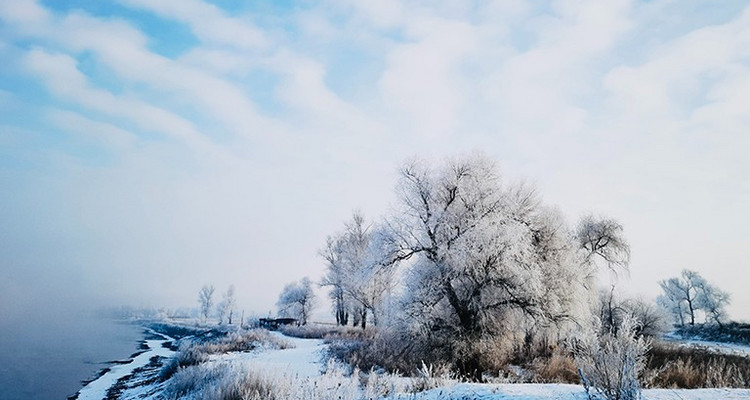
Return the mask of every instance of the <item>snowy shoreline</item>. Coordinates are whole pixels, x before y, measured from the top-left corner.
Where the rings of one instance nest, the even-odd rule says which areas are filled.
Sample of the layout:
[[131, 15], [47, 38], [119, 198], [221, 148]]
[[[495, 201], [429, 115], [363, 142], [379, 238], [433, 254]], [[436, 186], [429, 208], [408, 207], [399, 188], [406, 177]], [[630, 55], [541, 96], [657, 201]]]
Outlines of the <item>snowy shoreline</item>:
[[[319, 339], [304, 339], [284, 336], [277, 332], [269, 332], [270, 337], [289, 343], [290, 347], [280, 349], [262, 346], [250, 351], [232, 351], [211, 356], [206, 364], [202, 364], [206, 371], [218, 371], [246, 379], [263, 379], [280, 384], [279, 389], [295, 396], [309, 392], [321, 395], [325, 398], [360, 399], [364, 389], [357, 375], [350, 377], [341, 369], [331, 371], [332, 363], [327, 366], [323, 355], [326, 343]], [[158, 379], [159, 370], [165, 361], [176, 353], [168, 342], [179, 340], [180, 334], [175, 334], [176, 339], [156, 330], [160, 327], [166, 332], [173, 332], [171, 327], [151, 324], [145, 340], [148, 350], [137, 354], [127, 363], [115, 364], [105, 373], [82, 388], [74, 399], [155, 399], [169, 397], [170, 380], [163, 382]], [[446, 381], [437, 387], [421, 392], [404, 391], [410, 378], [395, 376], [384, 376], [374, 381], [400, 389], [392, 391], [381, 399], [419, 399], [426, 400], [480, 398], [490, 400], [550, 400], [554, 399], [587, 400], [583, 386], [572, 384], [538, 383], [464, 383], [457, 381]], [[750, 399], [750, 389], [663, 389], [643, 389], [643, 400]], [[199, 398], [209, 392], [186, 394], [188, 398]], [[221, 376], [216, 382], [222, 381], [227, 376]], [[184, 326], [173, 329], [189, 329]], [[198, 374], [189, 379], [198, 379]]]
[[83, 382], [83, 386], [76, 394], [69, 396], [67, 400], [98, 400], [112, 398], [118, 384], [132, 377], [137, 370], [142, 369], [154, 361], [155, 357], [170, 358], [175, 352], [168, 344], [176, 339], [144, 325], [144, 334], [139, 346], [140, 350], [134, 353], [126, 360], [119, 360], [107, 362], [108, 366], [100, 370], [95, 378]]

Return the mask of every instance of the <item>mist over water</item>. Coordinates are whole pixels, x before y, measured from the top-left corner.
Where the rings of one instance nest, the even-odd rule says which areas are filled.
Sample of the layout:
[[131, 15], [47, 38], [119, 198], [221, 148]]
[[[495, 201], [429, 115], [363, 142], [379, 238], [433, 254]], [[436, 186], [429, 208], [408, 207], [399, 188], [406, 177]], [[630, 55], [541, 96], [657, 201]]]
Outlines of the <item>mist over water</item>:
[[109, 361], [126, 359], [137, 350], [138, 342], [143, 336], [143, 329], [136, 325], [104, 318], [98, 318], [86, 313], [76, 313], [65, 318], [55, 318], [46, 312], [31, 313], [24, 318], [5, 319], [0, 325], [0, 342], [3, 346], [0, 356], [0, 399], [8, 400], [47, 399], [63, 399], [76, 393], [82, 386], [81, 381], [93, 378], [103, 368], [107, 367]]

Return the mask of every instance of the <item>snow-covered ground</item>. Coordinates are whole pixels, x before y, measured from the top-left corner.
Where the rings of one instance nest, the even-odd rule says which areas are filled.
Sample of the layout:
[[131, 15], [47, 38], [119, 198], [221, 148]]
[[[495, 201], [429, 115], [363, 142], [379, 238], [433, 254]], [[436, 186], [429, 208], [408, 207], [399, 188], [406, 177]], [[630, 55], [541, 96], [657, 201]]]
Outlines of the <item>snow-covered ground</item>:
[[282, 341], [289, 343], [294, 347], [280, 350], [259, 349], [251, 352], [237, 352], [219, 356], [220, 360], [242, 363], [251, 368], [261, 370], [271, 374], [277, 373], [302, 378], [307, 378], [321, 375], [326, 366], [322, 361], [322, 351], [326, 348], [322, 339], [304, 339], [285, 336], [278, 332], [270, 332]]
[[[249, 352], [235, 352], [212, 356], [210, 363], [228, 364], [271, 376], [284, 376], [290, 378], [292, 382], [308, 385], [313, 381], [319, 380], [322, 386], [336, 385], [332, 380], [341, 380], [339, 386], [351, 386], [354, 381], [354, 392], [348, 390], [347, 400], [356, 398], [358, 380], [345, 377], [339, 373], [323, 375], [327, 365], [322, 356], [326, 346], [322, 340], [293, 338], [275, 332], [271, 333], [295, 347], [281, 350], [270, 348], [259, 348]], [[400, 393], [390, 396], [392, 400], [420, 399], [425, 400], [479, 399], [488, 400], [586, 400], [587, 396], [582, 386], [566, 384], [474, 384], [453, 382], [438, 388], [419, 393]], [[104, 398], [108, 388], [120, 378], [129, 374], [137, 367], [145, 365], [152, 356], [159, 355], [169, 357], [173, 352], [162, 347], [163, 340], [149, 340], [148, 344], [151, 350], [138, 356], [131, 364], [114, 366], [112, 371], [93, 382], [81, 391], [80, 399], [100, 399]], [[750, 389], [648, 389], [643, 391], [644, 400], [705, 400], [712, 399], [731, 400], [750, 399]], [[161, 386], [139, 387], [124, 393], [124, 399], [146, 398], [158, 399]], [[395, 387], [405, 388], [404, 378], [396, 377], [384, 377], [398, 383]]]
[[[460, 383], [416, 394], [406, 393], [394, 397], [394, 399], [448, 400], [455, 399], [511, 400], [549, 400], [553, 399], [586, 400], [587, 396], [582, 386], [566, 384], [474, 384]], [[304, 378], [311, 378], [323, 375], [326, 365], [320, 354], [326, 348], [322, 340], [293, 338], [274, 332], [273, 334], [292, 344], [295, 348], [280, 350], [264, 350], [247, 353], [235, 353], [220, 356], [220, 360], [242, 363], [268, 374], [282, 374]], [[750, 399], [750, 389], [647, 389], [643, 391], [644, 400], [697, 400], [714, 399], [729, 400]]]
[[[403, 395], [403, 399], [426, 400], [478, 399], [487, 400], [587, 400], [587, 397], [581, 385], [559, 384], [459, 384], [449, 388], [440, 388], [434, 389], [414, 395]], [[750, 400], [750, 389], [645, 389], [643, 393], [643, 400]]]
[[164, 338], [157, 340], [146, 340], [146, 344], [149, 349], [138, 355], [130, 362], [126, 364], [117, 364], [113, 366], [104, 374], [81, 389], [78, 394], [78, 400], [100, 400], [107, 397], [107, 391], [123, 377], [133, 374], [134, 370], [146, 366], [150, 361], [152, 357], [159, 356], [167, 358], [172, 356], [175, 352], [170, 349], [163, 346], [165, 342], [175, 340], [165, 335], [149, 329], [152, 334]]

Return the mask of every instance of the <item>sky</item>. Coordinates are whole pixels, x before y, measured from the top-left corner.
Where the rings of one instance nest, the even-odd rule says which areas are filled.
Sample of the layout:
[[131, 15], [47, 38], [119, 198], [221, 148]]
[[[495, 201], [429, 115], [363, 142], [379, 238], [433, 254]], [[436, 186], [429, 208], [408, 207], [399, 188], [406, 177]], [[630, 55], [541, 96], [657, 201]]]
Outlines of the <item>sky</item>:
[[326, 267], [317, 252], [356, 208], [375, 221], [393, 209], [398, 167], [414, 156], [432, 160], [479, 151], [497, 161], [506, 180], [534, 183], [546, 204], [560, 208], [572, 226], [584, 213], [606, 215], [622, 222], [632, 250], [630, 274], [617, 280], [623, 293], [653, 298], [659, 291], [658, 282], [691, 268], [733, 295], [730, 317], [750, 321], [750, 133], [750, 4], [746, 1], [574, 1], [346, 1], [342, 0], [250, 2], [188, 0], [40, 1], [0, 1], [0, 305], [2, 319], [22, 318], [37, 309], [57, 309], [69, 305], [196, 306], [200, 286], [213, 283], [218, 293], [235, 284], [239, 307], [260, 315], [270, 312], [283, 285], [307, 275], [318, 280]]

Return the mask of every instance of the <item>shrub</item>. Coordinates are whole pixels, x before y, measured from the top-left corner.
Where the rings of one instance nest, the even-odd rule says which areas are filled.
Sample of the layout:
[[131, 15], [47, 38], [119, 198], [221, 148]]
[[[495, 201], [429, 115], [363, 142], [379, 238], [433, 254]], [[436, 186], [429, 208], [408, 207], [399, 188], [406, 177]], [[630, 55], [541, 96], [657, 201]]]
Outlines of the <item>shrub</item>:
[[[631, 319], [625, 318], [619, 328], [615, 332], [605, 333], [600, 336], [593, 336], [580, 343], [576, 350], [576, 357], [582, 382], [590, 399], [598, 398], [597, 394], [608, 400], [635, 400], [640, 398], [641, 390], [639, 380], [639, 376], [645, 365], [645, 354], [648, 349], [648, 345], [643, 338], [635, 338], [635, 330]], [[599, 331], [598, 326], [595, 332]]]
[[437, 366], [431, 365], [427, 365], [423, 362], [421, 367], [417, 371], [417, 376], [411, 380], [411, 383], [408, 389], [409, 393], [416, 393], [425, 391], [440, 387], [448, 386], [448, 384], [455, 380], [449, 366], [444, 364]]

